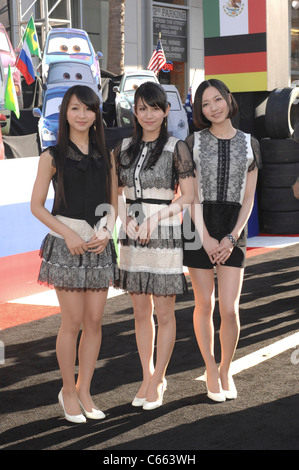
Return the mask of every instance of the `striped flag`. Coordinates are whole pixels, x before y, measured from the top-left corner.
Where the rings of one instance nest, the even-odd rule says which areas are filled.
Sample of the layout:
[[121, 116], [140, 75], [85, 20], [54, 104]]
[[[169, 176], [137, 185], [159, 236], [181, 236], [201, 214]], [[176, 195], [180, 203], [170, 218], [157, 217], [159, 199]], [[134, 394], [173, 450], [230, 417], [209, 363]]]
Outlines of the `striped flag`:
[[35, 81], [35, 76], [31, 55], [26, 39], [25, 39], [23, 43], [23, 45], [16, 62], [16, 68], [18, 68], [23, 75], [25, 79], [27, 84], [29, 85]]
[[41, 53], [39, 45], [38, 38], [34, 22], [32, 15], [27, 25], [23, 38], [23, 42], [26, 41], [28, 45], [31, 55], [36, 56], [40, 59], [41, 59]]
[[205, 72], [205, 79], [217, 78], [225, 82], [229, 89], [233, 92], [266, 91], [268, 86], [267, 68], [266, 9], [266, 0], [203, 0], [204, 30]]
[[14, 113], [19, 120], [20, 114], [19, 107], [14, 82], [12, 75], [10, 64], [9, 64], [8, 68], [8, 72], [7, 81], [5, 92], [5, 100], [4, 104], [5, 108], [10, 110], [15, 112]]
[[160, 38], [159, 38], [157, 42], [157, 44], [156, 48], [153, 53], [149, 63], [147, 69], [152, 71], [158, 74], [162, 68], [163, 68], [166, 63], [166, 59], [164, 53]]

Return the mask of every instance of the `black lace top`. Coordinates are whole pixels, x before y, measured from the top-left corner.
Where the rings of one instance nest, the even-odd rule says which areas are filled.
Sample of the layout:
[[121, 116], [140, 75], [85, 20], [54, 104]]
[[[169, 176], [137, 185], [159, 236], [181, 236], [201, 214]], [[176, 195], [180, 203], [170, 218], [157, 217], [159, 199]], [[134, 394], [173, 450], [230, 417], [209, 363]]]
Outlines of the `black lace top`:
[[[107, 166], [105, 160], [101, 156], [95, 146], [90, 142], [88, 155], [84, 155], [74, 143], [69, 141], [67, 156], [65, 163], [64, 174], [64, 185], [66, 204], [59, 200], [58, 209], [52, 211], [53, 215], [62, 215], [71, 218], [85, 220], [90, 226], [94, 227], [101, 218], [102, 214], [96, 215], [96, 208], [101, 204], [107, 202]], [[55, 168], [58, 168], [57, 161], [59, 157], [58, 152], [58, 145], [48, 148], [53, 158], [52, 163]], [[53, 183], [56, 199], [57, 177], [57, 170], [53, 178]]]

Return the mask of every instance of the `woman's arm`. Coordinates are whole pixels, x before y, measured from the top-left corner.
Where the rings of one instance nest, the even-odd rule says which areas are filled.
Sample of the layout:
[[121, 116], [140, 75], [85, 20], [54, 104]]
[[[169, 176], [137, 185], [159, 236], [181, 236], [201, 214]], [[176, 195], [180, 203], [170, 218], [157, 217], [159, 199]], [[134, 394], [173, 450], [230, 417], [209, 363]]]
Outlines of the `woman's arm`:
[[252, 211], [253, 206], [256, 187], [257, 181], [258, 169], [256, 168], [248, 173], [244, 197], [237, 221], [235, 226], [231, 233], [237, 241], [240, 236], [249, 218]]
[[[205, 224], [203, 216], [202, 205], [199, 198], [199, 193], [198, 189], [197, 178], [194, 178], [194, 190], [195, 194], [194, 201], [190, 209], [190, 213], [196, 229], [199, 235], [202, 242], [202, 245], [212, 263], [215, 263], [215, 253], [217, 253], [217, 249], [219, 248], [219, 244], [218, 240], [210, 236]], [[201, 246], [197, 247], [201, 249]]]
[[193, 177], [188, 177], [184, 178], [179, 178], [179, 183], [181, 195], [170, 204], [154, 214], [143, 222], [140, 226], [139, 231], [135, 235], [135, 239], [139, 238], [142, 245], [149, 242], [152, 233], [157, 226], [159, 222], [164, 219], [168, 218], [180, 213], [184, 209], [191, 205], [194, 199], [194, 188]]
[[105, 226], [98, 230], [97, 232], [87, 244], [88, 250], [97, 254], [102, 252], [105, 248], [109, 240], [112, 236], [114, 228], [118, 214], [118, 198], [117, 177], [115, 163], [114, 158], [112, 153], [111, 156], [111, 163], [112, 165], [110, 171], [111, 190], [110, 211], [106, 217], [106, 222]]
[[45, 204], [49, 188], [52, 178], [55, 173], [55, 169], [52, 165], [52, 156], [49, 151], [46, 151], [40, 156], [37, 175], [34, 185], [31, 200], [31, 211], [34, 216], [49, 228], [63, 237], [72, 255], [73, 254], [83, 254], [86, 249], [87, 249], [86, 244], [74, 231], [70, 229], [64, 224], [58, 220], [45, 208]]
[[[235, 226], [231, 232], [231, 234], [237, 241], [240, 236], [250, 216], [253, 207], [258, 173], [257, 166], [253, 170], [248, 173], [244, 197], [237, 221]], [[233, 249], [233, 244], [226, 236], [221, 240], [220, 245], [216, 259], [217, 264], [224, 264], [229, 257]]]

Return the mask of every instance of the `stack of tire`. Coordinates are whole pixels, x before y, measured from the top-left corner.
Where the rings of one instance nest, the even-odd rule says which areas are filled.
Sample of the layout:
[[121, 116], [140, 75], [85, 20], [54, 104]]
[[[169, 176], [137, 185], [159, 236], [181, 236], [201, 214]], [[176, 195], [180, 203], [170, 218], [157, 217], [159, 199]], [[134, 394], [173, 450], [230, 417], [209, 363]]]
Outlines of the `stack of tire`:
[[267, 134], [268, 137], [260, 140], [263, 166], [261, 171], [260, 186], [260, 197], [261, 221], [263, 232], [271, 234], [299, 234], [299, 201], [294, 197], [292, 186], [299, 175], [299, 143], [294, 140], [294, 127], [299, 118], [299, 87], [277, 89], [270, 93], [267, 104], [265, 118]]

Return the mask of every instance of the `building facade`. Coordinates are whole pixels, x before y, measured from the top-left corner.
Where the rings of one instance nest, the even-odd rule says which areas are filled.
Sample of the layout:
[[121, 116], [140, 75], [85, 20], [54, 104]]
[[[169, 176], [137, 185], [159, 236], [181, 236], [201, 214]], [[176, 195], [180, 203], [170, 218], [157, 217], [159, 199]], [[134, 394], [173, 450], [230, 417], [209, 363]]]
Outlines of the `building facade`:
[[[124, 61], [126, 70], [146, 69], [160, 33], [167, 64], [164, 70], [159, 75], [159, 82], [175, 84], [179, 90], [182, 98], [186, 96], [189, 86], [194, 91], [205, 76], [216, 76], [228, 79], [233, 92], [270, 91], [277, 87], [287, 87], [294, 80], [299, 80], [299, 2], [290, 0], [125, 0], [125, 56]], [[50, 17], [66, 19], [72, 27], [84, 29], [89, 34], [95, 49], [103, 53], [102, 68], [107, 69], [109, 0], [13, 0], [2, 1], [2, 15], [11, 22], [8, 27], [14, 47], [18, 47], [21, 38], [20, 23], [20, 15], [24, 14], [23, 21], [32, 14], [37, 20], [45, 13], [40, 10], [47, 4]], [[247, 81], [246, 87], [239, 85]], [[239, 55], [239, 49], [244, 56]]]
[[[163, 1], [141, 0], [125, 0], [125, 68], [129, 70], [146, 69], [157, 42], [159, 32], [167, 62], [166, 69], [158, 75], [161, 83], [176, 85], [182, 97], [185, 97], [190, 85], [194, 88], [204, 79], [204, 63], [203, 0], [169, 0]], [[102, 68], [107, 69], [108, 34], [109, 0], [59, 0], [48, 0], [49, 19], [58, 18], [69, 20], [72, 27], [83, 29], [88, 32], [95, 50], [99, 50], [103, 53]], [[14, 47], [18, 46], [22, 34], [20, 28], [20, 16], [26, 13], [22, 18], [24, 23], [32, 14], [36, 20], [42, 17], [41, 6], [45, 0], [9, 0], [9, 4], [11, 23], [9, 27], [10, 33]], [[70, 18], [67, 18], [67, 3], [69, 3], [71, 11]], [[39, 34], [39, 27], [37, 23], [37, 30]]]

